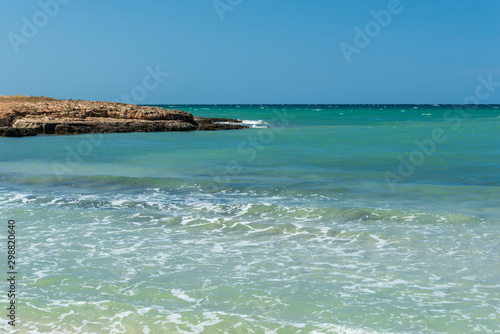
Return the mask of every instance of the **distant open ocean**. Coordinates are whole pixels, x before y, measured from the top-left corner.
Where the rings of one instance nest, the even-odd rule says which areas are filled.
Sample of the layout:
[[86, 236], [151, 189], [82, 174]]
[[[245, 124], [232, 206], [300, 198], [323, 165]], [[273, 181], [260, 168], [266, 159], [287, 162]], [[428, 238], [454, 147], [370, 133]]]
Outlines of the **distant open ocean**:
[[7, 323], [7, 220], [15, 219], [18, 281], [17, 333], [347, 333], [500, 333], [500, 106], [461, 107], [430, 105], [367, 106], [283, 105], [164, 106], [189, 111], [198, 116], [238, 118], [253, 127], [245, 130], [28, 137], [24, 138], [0, 138], [0, 202], [3, 243], [0, 259], [3, 282], [0, 293], [0, 331], [12, 330]]

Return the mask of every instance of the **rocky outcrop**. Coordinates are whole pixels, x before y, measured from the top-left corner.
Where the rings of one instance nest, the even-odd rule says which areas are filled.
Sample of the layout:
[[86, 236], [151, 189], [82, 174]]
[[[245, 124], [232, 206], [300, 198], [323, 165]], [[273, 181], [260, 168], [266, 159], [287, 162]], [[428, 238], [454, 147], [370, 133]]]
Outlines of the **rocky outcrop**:
[[3, 113], [0, 113], [0, 126], [2, 127], [7, 126], [7, 127], [11, 125], [16, 116], [14, 112], [7, 111]]
[[236, 120], [221, 118], [206, 118], [196, 117], [185, 111], [146, 106], [140, 106], [120, 103], [62, 100], [46, 98], [18, 97], [0, 97], [0, 136], [13, 137], [31, 136], [39, 134], [50, 135], [64, 135], [94, 133], [156, 132], [176, 131], [213, 130], [227, 130], [248, 128]]
[[0, 127], [0, 137], [18, 137], [35, 136], [38, 134], [36, 130], [30, 129], [15, 129], [11, 127]]
[[61, 135], [95, 133], [115, 133], [138, 132], [154, 132], [177, 131], [193, 131], [199, 128], [194, 124], [180, 120], [168, 120], [154, 121], [140, 120], [92, 118], [82, 119], [57, 119], [45, 118], [41, 119], [29, 118], [23, 118], [15, 121], [11, 128], [19, 130], [32, 130], [38, 134], [53, 135]]
[[228, 130], [248, 128], [247, 126], [242, 125], [242, 121], [238, 120], [223, 118], [210, 118], [194, 117], [194, 121], [198, 126], [198, 130], [208, 130], [212, 131], [219, 130]]

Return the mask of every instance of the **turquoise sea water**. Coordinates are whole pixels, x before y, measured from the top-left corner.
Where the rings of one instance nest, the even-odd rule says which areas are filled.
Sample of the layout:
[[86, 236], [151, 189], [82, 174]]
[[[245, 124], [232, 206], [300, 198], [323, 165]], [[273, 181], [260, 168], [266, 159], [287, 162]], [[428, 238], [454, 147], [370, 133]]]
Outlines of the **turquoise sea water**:
[[[438, 106], [319, 106], [173, 106], [200, 116], [240, 118], [253, 127], [247, 130], [179, 133], [146, 133], [18, 138], [0, 138], [0, 201], [5, 237], [9, 218], [17, 221], [18, 333], [500, 333], [500, 110], [498, 106], [466, 107]], [[0, 260], [6, 276], [6, 251], [0, 253]], [[0, 330], [11, 330], [4, 315]], [[0, 302], [7, 307], [6, 283]]]

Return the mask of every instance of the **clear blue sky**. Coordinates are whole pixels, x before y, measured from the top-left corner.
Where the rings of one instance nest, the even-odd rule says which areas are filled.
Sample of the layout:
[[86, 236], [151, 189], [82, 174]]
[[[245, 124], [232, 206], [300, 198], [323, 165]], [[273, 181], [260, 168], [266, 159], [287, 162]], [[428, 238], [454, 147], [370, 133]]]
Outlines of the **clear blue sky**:
[[[387, 9], [390, 1], [276, 0], [233, 0], [220, 0], [233, 10], [224, 12], [222, 21], [211, 0], [157, 0], [129, 1], [65, 0], [55, 15], [44, 22], [43, 10], [38, 1], [5, 1], [0, 2], [0, 94], [22, 94], [93, 100], [117, 100], [136, 89], [136, 97], [141, 90], [148, 66], [170, 74], [158, 85], [137, 103], [431, 103], [460, 103], [475, 91], [481, 76], [500, 82], [500, 0], [452, 1], [420, 0], [401, 0], [402, 11], [391, 15], [391, 22], [372, 38], [368, 47], [360, 48], [348, 64], [339, 45], [344, 42], [354, 46], [355, 26], [364, 30], [366, 24], [374, 20], [370, 12]], [[23, 38], [23, 17], [40, 25], [36, 34], [31, 31], [22, 43], [16, 38], [18, 53], [14, 51], [12, 33]], [[500, 87], [494, 87], [494, 91], [481, 103], [500, 103]]]

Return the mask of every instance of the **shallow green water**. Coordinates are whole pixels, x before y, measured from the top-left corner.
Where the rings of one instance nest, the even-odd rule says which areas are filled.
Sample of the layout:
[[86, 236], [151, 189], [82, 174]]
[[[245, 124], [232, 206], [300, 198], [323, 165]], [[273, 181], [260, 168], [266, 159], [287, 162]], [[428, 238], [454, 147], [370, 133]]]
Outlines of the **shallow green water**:
[[178, 133], [145, 133], [58, 137], [0, 138], [0, 206], [4, 220], [17, 220], [19, 275], [19, 333], [444, 333], [497, 333], [500, 329], [500, 261], [499, 257], [500, 189], [500, 109], [493, 105], [468, 110], [445, 106], [177, 106], [200, 116], [232, 117], [248, 121], [254, 128], [238, 131]]

